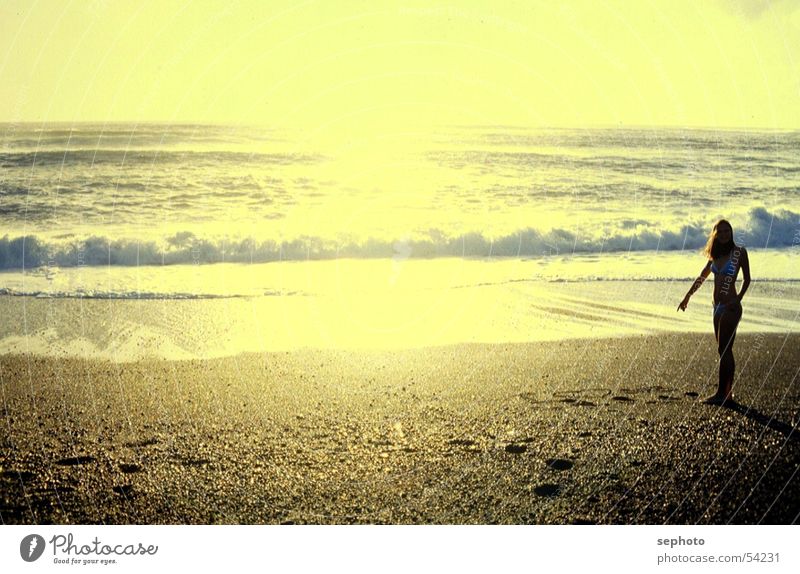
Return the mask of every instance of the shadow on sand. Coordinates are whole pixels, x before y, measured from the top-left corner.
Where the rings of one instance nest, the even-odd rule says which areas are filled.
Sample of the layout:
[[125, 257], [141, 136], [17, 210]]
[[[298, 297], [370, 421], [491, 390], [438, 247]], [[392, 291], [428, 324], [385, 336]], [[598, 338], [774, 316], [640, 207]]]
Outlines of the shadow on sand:
[[800, 440], [800, 430], [793, 425], [781, 421], [771, 416], [766, 415], [755, 409], [741, 404], [734, 401], [728, 401], [721, 406], [738, 413], [764, 426], [783, 434], [789, 440]]

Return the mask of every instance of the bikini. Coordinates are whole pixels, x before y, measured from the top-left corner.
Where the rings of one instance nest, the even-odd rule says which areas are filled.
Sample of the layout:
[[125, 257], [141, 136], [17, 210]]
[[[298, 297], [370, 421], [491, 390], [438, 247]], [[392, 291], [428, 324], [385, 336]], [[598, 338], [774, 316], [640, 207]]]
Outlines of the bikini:
[[[715, 275], [720, 273], [731, 277], [735, 277], [737, 270], [736, 266], [732, 260], [733, 252], [722, 269], [718, 269], [712, 260], [711, 270]], [[719, 302], [714, 304], [714, 309], [713, 314], [715, 317], [725, 311], [726, 307], [726, 303]]]

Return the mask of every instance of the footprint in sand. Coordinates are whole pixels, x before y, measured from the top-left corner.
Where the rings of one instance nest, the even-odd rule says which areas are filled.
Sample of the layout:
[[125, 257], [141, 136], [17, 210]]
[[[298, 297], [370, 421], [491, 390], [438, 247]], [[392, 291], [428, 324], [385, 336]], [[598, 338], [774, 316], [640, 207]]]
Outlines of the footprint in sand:
[[185, 466], [192, 467], [203, 467], [211, 463], [212, 461], [208, 459], [181, 459], [181, 463]]
[[523, 444], [509, 444], [505, 446], [505, 451], [510, 453], [517, 454], [523, 453], [527, 450], [527, 446]]
[[565, 398], [560, 400], [560, 402], [577, 406], [588, 406], [593, 407], [597, 405], [595, 403], [587, 400], [580, 400], [572, 398]]
[[122, 485], [114, 486], [112, 489], [115, 493], [125, 497], [132, 497], [134, 493], [133, 490], [133, 486], [130, 484], [126, 484]]
[[90, 456], [78, 456], [74, 457], [63, 458], [57, 461], [56, 460], [56, 464], [63, 466], [74, 466], [88, 464], [94, 462], [96, 459]]
[[612, 397], [612, 400], [622, 402], [634, 402], [634, 399], [631, 398], [626, 396], [616, 396]]
[[556, 484], [547, 483], [538, 486], [534, 489], [534, 493], [539, 496], [546, 497], [555, 497], [559, 495], [560, 491], [560, 487]]
[[573, 468], [574, 464], [571, 460], [555, 458], [556, 459], [548, 459], [545, 461], [547, 466], [554, 470], [561, 471], [569, 470]]
[[119, 465], [120, 469], [123, 473], [134, 473], [142, 471], [142, 467], [136, 464], [128, 464], [124, 463]]
[[586, 388], [582, 389], [576, 389], [570, 390], [556, 391], [552, 394], [556, 398], [602, 398], [611, 394], [611, 390], [604, 388]]
[[25, 471], [21, 471], [7, 470], [0, 473], [0, 477], [11, 480], [20, 480], [23, 482], [28, 482], [32, 480], [35, 476], [34, 472]]
[[580, 400], [572, 398], [563, 398], [558, 402], [574, 405], [574, 406], [593, 407], [597, 405], [594, 402], [582, 399]]

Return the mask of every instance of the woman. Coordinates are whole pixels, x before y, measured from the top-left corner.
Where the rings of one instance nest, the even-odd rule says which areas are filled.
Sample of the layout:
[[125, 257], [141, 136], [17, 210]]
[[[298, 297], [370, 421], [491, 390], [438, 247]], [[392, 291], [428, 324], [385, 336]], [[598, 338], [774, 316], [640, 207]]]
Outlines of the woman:
[[[714, 271], [713, 312], [713, 321], [720, 359], [719, 368], [719, 385], [716, 394], [707, 398], [706, 402], [713, 404], [722, 404], [728, 400], [733, 401], [732, 391], [735, 367], [733, 347], [737, 327], [742, 314], [741, 301], [750, 284], [750, 271], [747, 251], [744, 247], [734, 244], [732, 226], [727, 220], [721, 219], [714, 225], [703, 253], [708, 260], [700, 275], [695, 281], [678, 307], [679, 310], [685, 311], [691, 296], [699, 288], [710, 273]], [[740, 268], [744, 271], [741, 292], [736, 293], [736, 277]]]

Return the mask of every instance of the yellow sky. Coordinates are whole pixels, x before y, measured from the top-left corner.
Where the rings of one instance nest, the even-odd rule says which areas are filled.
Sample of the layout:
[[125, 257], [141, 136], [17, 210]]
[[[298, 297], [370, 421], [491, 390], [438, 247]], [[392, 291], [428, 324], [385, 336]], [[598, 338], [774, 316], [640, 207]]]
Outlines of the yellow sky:
[[429, 2], [345, 1], [200, 1], [24, 0], [0, 2], [0, 121], [102, 121], [225, 122], [296, 126], [322, 131], [430, 126], [440, 124], [500, 124], [534, 126], [647, 125], [800, 128], [800, 3], [796, 0], [661, 1], [654, 0], [550, 2], [510, 1]]

